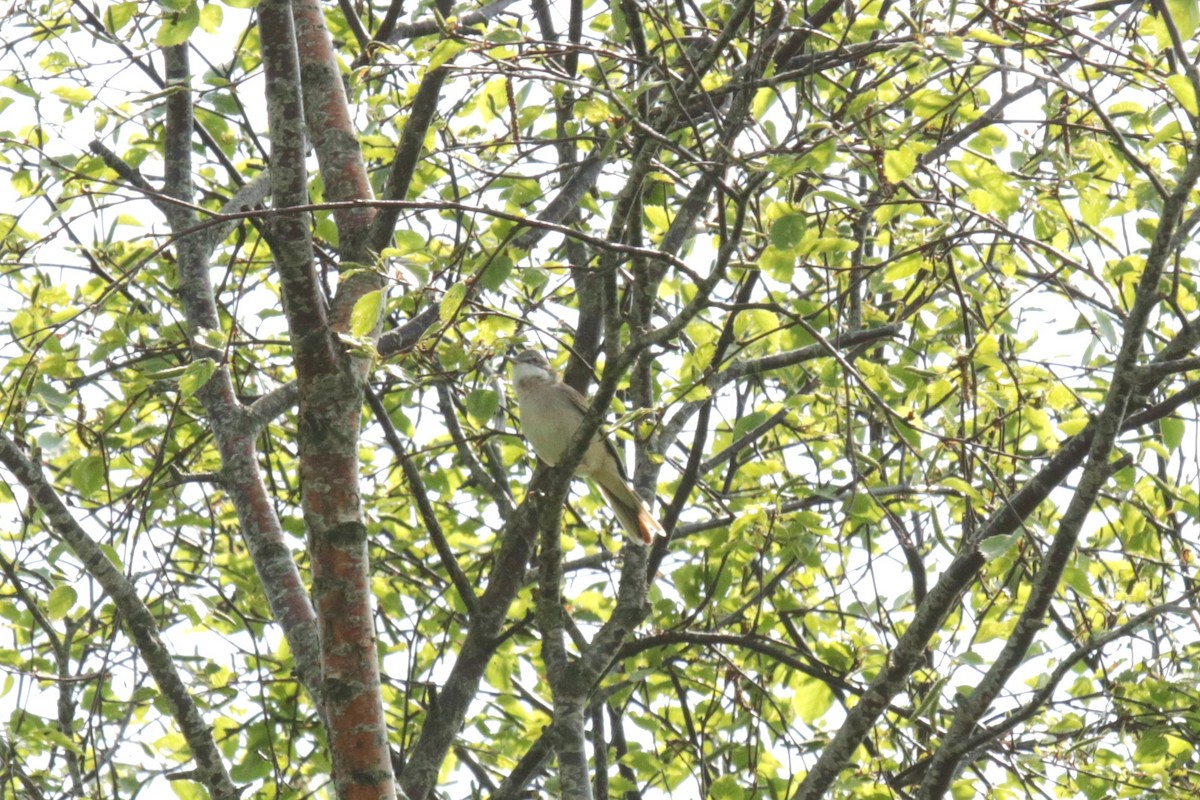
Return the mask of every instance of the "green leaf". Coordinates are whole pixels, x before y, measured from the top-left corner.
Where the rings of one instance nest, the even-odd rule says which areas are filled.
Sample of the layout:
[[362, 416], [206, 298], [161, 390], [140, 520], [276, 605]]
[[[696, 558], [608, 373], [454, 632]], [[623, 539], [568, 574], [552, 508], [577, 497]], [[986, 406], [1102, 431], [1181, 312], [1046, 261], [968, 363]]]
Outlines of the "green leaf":
[[708, 797], [712, 800], [743, 800], [747, 795], [747, 791], [743, 788], [735, 775], [730, 774], [719, 777], [711, 784]]
[[138, 10], [139, 4], [135, 2], [124, 2], [111, 5], [106, 9], [104, 20], [106, 29], [111, 33], [116, 33], [126, 26]]
[[200, 19], [199, 8], [195, 3], [191, 3], [182, 13], [171, 15], [166, 19], [156, 35], [155, 42], [162, 47], [168, 47], [185, 43], [198, 24]]
[[384, 251], [383, 256], [386, 258], [424, 251], [428, 248], [428, 239], [419, 232], [414, 230], [404, 229], [397, 232], [395, 236], [395, 246]]
[[1169, 749], [1169, 743], [1166, 737], [1157, 733], [1149, 733], [1139, 740], [1134, 753], [1134, 760], [1141, 765], [1156, 762], [1167, 756]]
[[1068, 566], [1064, 571], [1063, 582], [1074, 590], [1083, 597], [1090, 597], [1094, 596], [1095, 592], [1086, 569], [1078, 566]]
[[1183, 420], [1175, 417], [1168, 417], [1159, 422], [1163, 443], [1167, 448], [1173, 451], [1180, 447], [1187, 426]]
[[43, 402], [48, 409], [58, 412], [64, 411], [72, 402], [72, 396], [63, 392], [48, 382], [40, 381], [31, 389], [31, 395]]
[[769, 235], [771, 243], [774, 247], [785, 250], [798, 246], [802, 240], [807, 229], [807, 220], [805, 215], [797, 213], [790, 213], [779, 218], [772, 224]]
[[455, 39], [442, 39], [435, 47], [426, 66], [426, 70], [431, 71], [448, 62], [466, 49], [466, 43]]
[[227, 344], [227, 337], [222, 331], [204, 328], [197, 331], [195, 341], [199, 344], [215, 350], [221, 350], [225, 348]]
[[16, 74], [11, 74], [0, 81], [0, 86], [3, 86], [23, 96], [31, 98], [41, 98], [41, 93], [33, 88], [26, 82], [19, 80]]
[[216, 362], [209, 358], [202, 358], [194, 361], [185, 368], [179, 379], [179, 387], [181, 395], [185, 399], [190, 397], [206, 384], [216, 370]]
[[463, 401], [471, 421], [478, 427], [483, 427], [490, 423], [499, 407], [499, 396], [496, 391], [489, 389], [478, 389], [469, 393]]
[[266, 777], [272, 773], [274, 769], [272, 762], [262, 757], [258, 753], [250, 752], [242, 762], [234, 765], [230, 771], [230, 777], [240, 783], [246, 783]]
[[1165, 79], [1168, 87], [1188, 114], [1193, 117], [1200, 116], [1200, 107], [1197, 102], [1197, 96], [1193, 85], [1186, 75], [1174, 74]]
[[58, 620], [67, 616], [77, 600], [77, 591], [72, 586], [64, 584], [57, 586], [50, 592], [47, 603], [47, 614], [51, 620]]
[[454, 318], [458, 313], [466, 295], [467, 287], [465, 283], [460, 281], [449, 288], [444, 295], [439, 308], [439, 316], [442, 322], [446, 322]]
[[382, 317], [385, 294], [384, 289], [364, 293], [355, 303], [350, 316], [350, 333], [355, 337], [361, 339], [367, 338], [372, 334]]
[[47, 740], [58, 746], [76, 753], [81, 753], [82, 751], [78, 743], [74, 741], [71, 737], [59, 730], [49, 727], [45, 727], [38, 732]]
[[70, 470], [71, 480], [76, 490], [82, 497], [90, 498], [100, 493], [106, 484], [106, 466], [104, 460], [98, 456], [88, 456], [75, 461]]
[[30, 197], [38, 191], [38, 185], [28, 170], [22, 169], [14, 172], [10, 179], [10, 184], [12, 188], [16, 190], [21, 198]]
[[792, 279], [797, 260], [796, 252], [791, 249], [780, 249], [773, 246], [765, 247], [759, 257], [759, 267], [774, 279], [783, 283], [789, 283]]
[[963, 41], [960, 37], [945, 35], [938, 35], [934, 37], [934, 41], [936, 48], [951, 59], [958, 59], [963, 57], [964, 53]]
[[1108, 197], [1104, 192], [1092, 189], [1081, 193], [1080, 198], [1080, 210], [1083, 221], [1090, 226], [1098, 226], [1101, 222], [1110, 205]]
[[373, 343], [370, 339], [353, 336], [346, 332], [337, 334], [337, 339], [346, 349], [346, 353], [354, 358], [371, 359], [375, 359], [378, 355]]
[[767, 420], [769, 414], [765, 411], [758, 410], [741, 416], [735, 421], [732, 437], [737, 440], [744, 436], [750, 431]]
[[836, 237], [819, 237], [813, 244], [812, 250], [816, 253], [846, 253], [853, 252], [857, 247], [855, 240]]
[[1152, 240], [1156, 236], [1159, 223], [1158, 218], [1147, 218], [1143, 217], [1136, 220], [1135, 225], [1135, 229], [1139, 235], [1148, 240]]
[[513, 268], [513, 261], [504, 254], [500, 253], [495, 255], [480, 276], [479, 281], [481, 286], [486, 290], [495, 292], [500, 290], [511, 273]]
[[1099, 800], [1110, 797], [1113, 786], [1112, 778], [1107, 775], [1090, 775], [1081, 770], [1077, 780], [1077, 784], [1088, 800]]
[[1152, 146], [1158, 145], [1169, 140], [1177, 139], [1182, 137], [1182, 127], [1178, 119], [1171, 119], [1164, 124], [1156, 133], [1149, 143]]
[[1023, 535], [1023, 531], [1018, 531], [1006, 536], [994, 536], [979, 542], [978, 547], [980, 553], [989, 560], [993, 560], [1007, 553], [1017, 545]]
[[903, 145], [884, 153], [884, 169], [887, 180], [892, 183], [899, 183], [910, 176], [915, 170], [917, 163], [917, 153], [910, 145]]

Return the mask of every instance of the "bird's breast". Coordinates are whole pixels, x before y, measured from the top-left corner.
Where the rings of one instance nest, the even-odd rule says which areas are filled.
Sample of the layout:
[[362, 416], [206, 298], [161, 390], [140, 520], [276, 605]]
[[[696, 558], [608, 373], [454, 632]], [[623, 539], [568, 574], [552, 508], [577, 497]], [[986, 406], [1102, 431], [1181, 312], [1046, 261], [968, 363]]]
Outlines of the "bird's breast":
[[552, 467], [557, 463], [575, 428], [567, 409], [561, 408], [562, 404], [555, 401], [555, 393], [547, 386], [532, 387], [527, 381], [520, 381], [515, 384], [520, 411], [522, 432], [538, 456]]

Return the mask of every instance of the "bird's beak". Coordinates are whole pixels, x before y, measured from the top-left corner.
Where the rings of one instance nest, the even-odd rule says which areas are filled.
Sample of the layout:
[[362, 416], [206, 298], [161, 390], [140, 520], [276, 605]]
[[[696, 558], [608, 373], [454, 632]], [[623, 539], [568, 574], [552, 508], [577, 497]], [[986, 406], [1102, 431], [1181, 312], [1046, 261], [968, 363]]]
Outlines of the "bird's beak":
[[511, 346], [501, 355], [501, 367], [503, 368], [514, 364], [519, 353], [525, 349], [519, 346]]

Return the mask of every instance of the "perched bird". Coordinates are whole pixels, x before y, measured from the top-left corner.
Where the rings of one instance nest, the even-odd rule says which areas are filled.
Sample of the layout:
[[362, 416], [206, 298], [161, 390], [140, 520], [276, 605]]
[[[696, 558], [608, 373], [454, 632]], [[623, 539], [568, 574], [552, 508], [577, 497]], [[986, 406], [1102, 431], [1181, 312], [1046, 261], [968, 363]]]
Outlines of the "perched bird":
[[[514, 359], [512, 369], [513, 384], [517, 395], [523, 434], [539, 457], [552, 467], [556, 464], [572, 439], [589, 405], [578, 391], [560, 381], [545, 357], [536, 350], [525, 350]], [[650, 544], [655, 535], [664, 535], [664, 531], [628, 480], [619, 454], [608, 439], [597, 431], [575, 472], [593, 481], [599, 488], [630, 538], [637, 543]]]

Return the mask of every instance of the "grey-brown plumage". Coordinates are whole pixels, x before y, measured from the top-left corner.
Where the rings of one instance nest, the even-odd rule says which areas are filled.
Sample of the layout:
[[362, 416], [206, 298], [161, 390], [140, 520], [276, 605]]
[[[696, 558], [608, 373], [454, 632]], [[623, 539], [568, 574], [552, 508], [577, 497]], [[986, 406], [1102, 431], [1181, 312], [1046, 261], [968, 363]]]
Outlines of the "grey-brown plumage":
[[[520, 411], [522, 432], [540, 459], [552, 466], [556, 464], [573, 437], [588, 406], [586, 399], [576, 390], [560, 381], [544, 356], [536, 350], [525, 350], [514, 359], [512, 374]], [[609, 440], [597, 431], [575, 473], [595, 482], [631, 539], [646, 544], [651, 543], [655, 535], [664, 535], [663, 529], [628, 481], [621, 458]]]

